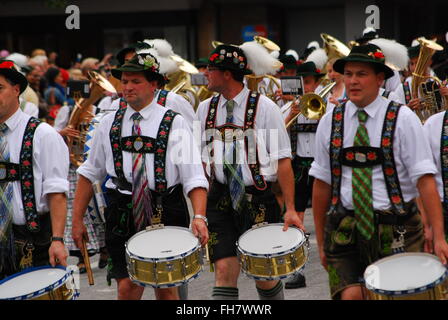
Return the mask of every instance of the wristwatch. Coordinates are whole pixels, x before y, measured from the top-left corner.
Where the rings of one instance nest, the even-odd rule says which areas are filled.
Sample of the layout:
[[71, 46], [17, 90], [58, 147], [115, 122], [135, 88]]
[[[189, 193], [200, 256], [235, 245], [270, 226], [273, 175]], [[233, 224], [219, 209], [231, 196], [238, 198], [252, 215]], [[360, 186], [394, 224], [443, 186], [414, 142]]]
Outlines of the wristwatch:
[[55, 241], [59, 241], [63, 243], [64, 243], [64, 239], [61, 237], [53, 237], [52, 235], [51, 240], [51, 242]]
[[203, 215], [201, 215], [197, 214], [192, 217], [195, 219], [202, 219], [206, 224], [208, 227], [208, 219]]

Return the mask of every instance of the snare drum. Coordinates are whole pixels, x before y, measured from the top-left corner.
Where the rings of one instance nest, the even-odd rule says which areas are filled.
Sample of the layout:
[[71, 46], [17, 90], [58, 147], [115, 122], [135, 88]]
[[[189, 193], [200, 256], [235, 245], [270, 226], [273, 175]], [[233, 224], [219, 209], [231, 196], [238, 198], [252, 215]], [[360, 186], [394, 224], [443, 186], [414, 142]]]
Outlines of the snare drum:
[[143, 286], [150, 286], [156, 288], [164, 288], [178, 286], [188, 282], [196, 278], [202, 270], [202, 253], [199, 241], [188, 228], [169, 226], [160, 226], [158, 227], [150, 227], [145, 230], [138, 233], [129, 239], [126, 245], [126, 256], [128, 268], [128, 272], [131, 280]]
[[61, 266], [54, 267], [48, 266], [36, 267], [26, 269], [21, 272], [15, 274], [0, 281], [0, 299], [5, 300], [75, 300], [79, 295], [78, 291], [75, 287], [73, 276], [73, 271]]
[[308, 243], [303, 231], [295, 227], [289, 227], [287, 231], [283, 231], [284, 224], [279, 223], [273, 224], [262, 224], [253, 227], [242, 235], [237, 242], [237, 252], [243, 272], [250, 277], [256, 280], [274, 280], [286, 278], [298, 272], [304, 267], [308, 257]]
[[380, 260], [368, 266], [364, 274], [365, 284], [368, 290], [370, 299], [375, 300], [443, 300], [448, 299], [447, 291], [448, 289], [448, 272], [445, 266], [443, 266], [437, 256], [425, 253], [401, 253]]

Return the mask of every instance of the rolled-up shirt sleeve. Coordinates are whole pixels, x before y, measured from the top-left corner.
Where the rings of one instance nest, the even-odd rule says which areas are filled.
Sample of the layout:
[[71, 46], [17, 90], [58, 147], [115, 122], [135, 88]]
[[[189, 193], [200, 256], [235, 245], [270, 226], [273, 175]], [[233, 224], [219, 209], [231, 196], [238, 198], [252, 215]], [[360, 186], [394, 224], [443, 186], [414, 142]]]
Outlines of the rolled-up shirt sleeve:
[[200, 154], [196, 151], [200, 150], [186, 121], [182, 116], [178, 115], [173, 121], [168, 144], [168, 155], [170, 156], [170, 160], [176, 165], [183, 188], [185, 194], [189, 195], [189, 192], [196, 188], [203, 188], [208, 190], [209, 186], [208, 180], [206, 179], [203, 168]]
[[424, 175], [429, 174], [436, 174], [437, 170], [432, 157], [430, 147], [425, 135], [422, 125], [418, 117], [408, 107], [402, 107], [399, 114], [401, 126], [397, 126], [397, 132], [400, 136], [400, 146], [399, 144], [401, 158], [407, 169], [410, 178], [414, 186], [416, 186], [419, 178]]
[[42, 188], [41, 195], [44, 196], [51, 193], [68, 193], [69, 189], [68, 173], [69, 167], [69, 153], [68, 148], [60, 135], [52, 128], [43, 124], [36, 130], [36, 146], [34, 156], [34, 164], [39, 167], [42, 177]]
[[332, 114], [328, 112], [320, 121], [316, 132], [315, 147], [315, 157], [310, 170], [308, 174], [315, 178], [321, 180], [330, 185], [331, 185], [331, 171], [329, 153], [329, 148], [331, 128], [331, 124]]

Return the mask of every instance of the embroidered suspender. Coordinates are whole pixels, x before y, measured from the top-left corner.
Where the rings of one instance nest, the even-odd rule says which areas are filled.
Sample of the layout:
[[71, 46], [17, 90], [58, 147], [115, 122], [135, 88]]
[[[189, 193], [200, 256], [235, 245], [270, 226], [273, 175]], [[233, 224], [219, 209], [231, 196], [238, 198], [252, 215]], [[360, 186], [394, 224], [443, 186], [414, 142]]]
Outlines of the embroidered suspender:
[[444, 197], [443, 198], [443, 205], [446, 212], [448, 208], [448, 111], [445, 111], [441, 135], [440, 153], [441, 155], [441, 170], [443, 186]]
[[[254, 163], [250, 162], [249, 167], [255, 187], [259, 190], [265, 190], [267, 186], [265, 179], [260, 173], [260, 168], [258, 154], [255, 149], [248, 150], [249, 146], [248, 139], [246, 135], [245, 140], [246, 158], [248, 159], [249, 155], [255, 154], [256, 158]], [[244, 131], [254, 128], [258, 102], [260, 95], [256, 92], [251, 92], [247, 101], [246, 108], [245, 118], [243, 127]], [[205, 130], [212, 129], [217, 129], [220, 133], [225, 129], [235, 129], [235, 126], [226, 125], [217, 127], [216, 122], [217, 111], [220, 95], [219, 95], [212, 98], [210, 103], [205, 126]], [[209, 150], [210, 157], [214, 159], [214, 149], [213, 147], [214, 133], [207, 143]], [[212, 165], [212, 175], [214, 168]], [[255, 147], [255, 143], [251, 145]], [[256, 139], [255, 135], [253, 138]]]
[[166, 105], [166, 100], [169, 92], [166, 90], [160, 90], [158, 97], [158, 99], [157, 103], [165, 107]]
[[[389, 198], [395, 212], [400, 215], [405, 214], [404, 206], [404, 202], [399, 181], [393, 153], [393, 139], [399, 110], [401, 105], [392, 101], [389, 105], [387, 109], [382, 131], [381, 146], [383, 157], [382, 167]], [[342, 171], [342, 166], [341, 162], [343, 151], [343, 119], [345, 108], [345, 104], [336, 107], [333, 111], [332, 132], [330, 146], [330, 157], [332, 177], [332, 200], [331, 204], [334, 210], [340, 201], [340, 194]]]
[[304, 123], [300, 124], [296, 122], [290, 127], [290, 136], [291, 146], [292, 156], [295, 157], [296, 155], [297, 149], [298, 133], [314, 133], [317, 131], [318, 123]]
[[403, 84], [403, 89], [405, 97], [405, 104], [407, 105], [411, 99], [411, 94], [409, 82], [405, 81]]
[[391, 92], [386, 90], [385, 90], [382, 95], [383, 97], [388, 98], [389, 98], [389, 96]]
[[120, 103], [120, 107], [115, 114], [115, 118], [110, 131], [110, 138], [114, 162], [115, 171], [118, 179], [123, 180], [125, 178], [122, 166], [123, 162], [123, 151], [147, 153], [154, 153], [154, 167], [155, 191], [163, 193], [167, 190], [166, 169], [165, 171], [167, 149], [169, 134], [173, 120], [177, 113], [171, 110], [166, 111], [159, 126], [157, 137], [156, 139], [148, 137], [127, 137], [121, 138], [121, 128], [122, 122], [127, 106], [125, 101], [121, 98]]

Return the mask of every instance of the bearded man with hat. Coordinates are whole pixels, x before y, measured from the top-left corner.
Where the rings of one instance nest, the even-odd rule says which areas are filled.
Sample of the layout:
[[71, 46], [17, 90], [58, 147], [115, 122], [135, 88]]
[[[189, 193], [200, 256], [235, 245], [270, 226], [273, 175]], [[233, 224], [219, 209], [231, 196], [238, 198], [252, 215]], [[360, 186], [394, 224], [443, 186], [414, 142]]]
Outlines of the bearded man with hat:
[[[113, 76], [121, 80], [123, 95], [118, 110], [105, 116], [101, 121], [93, 139], [91, 151], [86, 161], [78, 169], [79, 178], [74, 203], [73, 226], [72, 232], [74, 241], [80, 246], [82, 238], [86, 233], [82, 218], [89, 201], [93, 194], [92, 182], [104, 180], [107, 174], [111, 177], [106, 183], [106, 196], [109, 201], [106, 217], [106, 243], [111, 260], [109, 277], [117, 279], [119, 299], [140, 299], [144, 289], [131, 281], [127, 269], [125, 245], [129, 238], [152, 224], [162, 223], [169, 226], [188, 227], [190, 218], [183, 193], [187, 194], [192, 202], [194, 213], [192, 224], [192, 232], [200, 238], [201, 244], [205, 245], [208, 240], [207, 220], [205, 216], [206, 198], [208, 183], [204, 175], [199, 156], [193, 152], [185, 154], [197, 148], [188, 125], [182, 116], [158, 104], [154, 98], [161, 76], [157, 59], [149, 53], [138, 54], [118, 68], [112, 70]], [[155, 289], [156, 299], [179, 299], [176, 287]]]
[[309, 174], [315, 177], [313, 192], [313, 209], [317, 241], [322, 264], [329, 273], [331, 295], [333, 299], [363, 299], [366, 293], [361, 281], [365, 268], [379, 259], [397, 252], [422, 252], [424, 243], [423, 225], [414, 200], [419, 194], [433, 231], [434, 251], [443, 264], [447, 263], [448, 245], [445, 241], [441, 205], [434, 176], [437, 171], [432, 159], [428, 143], [425, 138], [420, 120], [411, 109], [379, 95], [379, 90], [384, 80], [394, 75], [393, 71], [386, 65], [383, 52], [374, 44], [354, 47], [348, 56], [335, 61], [333, 69], [343, 74], [348, 101], [334, 108], [333, 113], [327, 113], [320, 121], [316, 136], [316, 155]]
[[[239, 47], [225, 44], [216, 47], [210, 55], [207, 70], [205, 74], [208, 80], [208, 89], [220, 94], [204, 101], [199, 105], [197, 113], [205, 138], [202, 142], [203, 150], [208, 151], [203, 156], [203, 162], [210, 164], [210, 177], [211, 185], [207, 205], [210, 234], [209, 248], [210, 260], [215, 265], [215, 284], [211, 298], [229, 300], [238, 299], [238, 286], [237, 281], [240, 270], [235, 244], [239, 237], [254, 224], [263, 222], [274, 223], [281, 221], [281, 210], [271, 190], [271, 184], [278, 179], [285, 199], [286, 209], [284, 216], [284, 230], [291, 224], [304, 229], [294, 207], [294, 184], [291, 163], [291, 151], [287, 134], [278, 106], [267, 97], [251, 91], [244, 85], [244, 75], [252, 73], [248, 66], [249, 53]], [[282, 281], [255, 281], [260, 299], [284, 299]], [[222, 135], [215, 135], [218, 130], [225, 133], [226, 138], [222, 140]], [[250, 56], [252, 62], [258, 57]], [[229, 138], [229, 132], [233, 137]]]
[[66, 196], [69, 186], [67, 178], [69, 162], [69, 155], [68, 150], [61, 136], [50, 126], [24, 113], [19, 106], [19, 95], [24, 91], [28, 84], [26, 77], [16, 70], [12, 61], [6, 60], [0, 60], [0, 244], [0, 279], [18, 272], [29, 267], [60, 264], [66, 266], [67, 253], [63, 242], [66, 214]]

